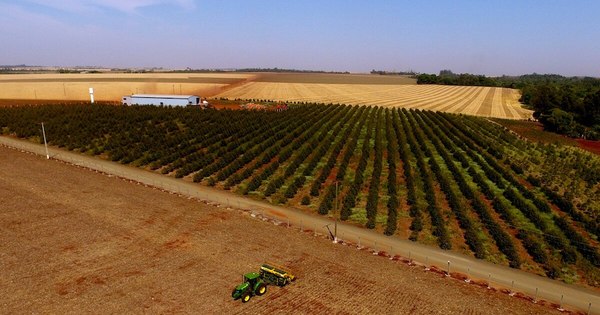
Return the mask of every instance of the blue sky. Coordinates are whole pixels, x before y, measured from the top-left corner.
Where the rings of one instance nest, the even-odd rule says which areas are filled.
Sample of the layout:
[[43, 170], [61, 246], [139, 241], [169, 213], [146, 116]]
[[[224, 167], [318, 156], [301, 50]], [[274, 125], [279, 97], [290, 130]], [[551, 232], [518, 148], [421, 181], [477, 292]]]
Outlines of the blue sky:
[[418, 1], [302, 0], [19, 0], [0, 0], [0, 64], [16, 64], [70, 66], [82, 65], [116, 67], [218, 68], [272, 67], [336, 71], [367, 72], [373, 69], [437, 73], [440, 69], [491, 75], [537, 73], [600, 76], [600, 1], [556, 0], [490, 0]]

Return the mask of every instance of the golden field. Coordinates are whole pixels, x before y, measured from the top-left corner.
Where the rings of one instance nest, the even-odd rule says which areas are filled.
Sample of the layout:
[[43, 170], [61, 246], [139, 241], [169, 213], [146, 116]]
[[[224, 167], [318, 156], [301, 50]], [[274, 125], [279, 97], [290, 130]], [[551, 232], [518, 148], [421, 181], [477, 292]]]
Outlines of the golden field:
[[224, 88], [254, 77], [250, 74], [230, 73], [143, 73], [100, 73], [98, 74], [16, 74], [0, 75], [0, 99], [29, 100], [89, 100], [88, 88], [93, 87], [95, 100], [102, 101], [119, 101], [123, 95], [136, 94], [181, 94], [210, 95], [218, 93]]
[[514, 119], [526, 119], [531, 117], [532, 112], [523, 108], [518, 101], [519, 95], [517, 90], [503, 88], [427, 85], [350, 84], [287, 83], [269, 82], [251, 82], [228, 90], [215, 96], [233, 99], [263, 99], [287, 101], [372, 105], [391, 107], [415, 108], [480, 116]]
[[517, 90], [502, 88], [429, 85], [417, 85], [414, 79], [404, 76], [390, 76], [359, 74], [283, 73], [249, 73], [228, 72], [224, 73], [109, 73], [87, 74], [12, 74], [0, 75], [0, 100], [89, 100], [88, 88], [93, 86], [95, 99], [99, 101], [119, 101], [123, 95], [136, 94], [190, 94], [208, 97], [235, 99], [254, 99], [296, 102], [338, 103], [358, 105], [375, 105], [389, 107], [415, 108], [488, 117], [515, 119], [526, 119], [532, 116], [532, 112], [523, 108], [518, 101], [520, 94]]

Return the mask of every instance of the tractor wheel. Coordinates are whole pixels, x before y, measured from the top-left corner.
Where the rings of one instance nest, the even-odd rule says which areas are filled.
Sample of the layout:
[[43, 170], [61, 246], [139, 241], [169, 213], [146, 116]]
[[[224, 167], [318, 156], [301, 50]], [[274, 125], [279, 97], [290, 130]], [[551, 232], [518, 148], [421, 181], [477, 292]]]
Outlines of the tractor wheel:
[[248, 293], [245, 293], [242, 297], [241, 299], [243, 303], [245, 303], [249, 301], [251, 297], [252, 296]]
[[256, 291], [256, 295], [260, 296], [266, 293], [267, 291], [267, 286], [264, 284], [260, 284], [257, 289]]

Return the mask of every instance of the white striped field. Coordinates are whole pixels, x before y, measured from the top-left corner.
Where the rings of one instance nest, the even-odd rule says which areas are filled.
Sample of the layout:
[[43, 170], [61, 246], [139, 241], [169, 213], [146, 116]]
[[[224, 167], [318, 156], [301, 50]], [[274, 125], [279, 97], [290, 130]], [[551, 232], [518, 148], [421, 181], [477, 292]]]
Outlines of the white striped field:
[[513, 89], [490, 87], [478, 87], [404, 84], [400, 85], [380, 84], [338, 84], [314, 83], [261, 82], [248, 82], [248, 83], [235, 87], [215, 96], [233, 99], [259, 99], [295, 102], [312, 102], [375, 105], [389, 107], [417, 108], [438, 111], [467, 114], [479, 116], [514, 119], [526, 119], [532, 116], [532, 111], [523, 108], [518, 101], [519, 95], [518, 91]]

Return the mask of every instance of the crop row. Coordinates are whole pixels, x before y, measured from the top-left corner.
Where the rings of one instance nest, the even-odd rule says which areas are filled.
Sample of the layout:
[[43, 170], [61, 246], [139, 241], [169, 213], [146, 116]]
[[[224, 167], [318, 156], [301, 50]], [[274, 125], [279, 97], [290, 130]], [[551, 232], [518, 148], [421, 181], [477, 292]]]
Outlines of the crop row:
[[530, 166], [521, 161], [517, 164], [507, 157], [530, 155], [532, 146], [483, 119], [425, 111], [337, 105], [327, 106], [314, 104], [309, 106], [293, 106], [285, 112], [199, 110], [191, 108], [93, 106], [55, 106], [8, 108], [0, 109], [0, 126], [2, 133], [40, 141], [39, 122], [44, 121], [50, 144], [157, 171], [167, 175], [228, 189], [273, 202], [305, 207], [323, 215], [339, 216], [343, 220], [352, 220], [390, 235], [399, 234], [416, 241], [432, 239], [444, 250], [464, 243], [477, 258], [490, 258], [496, 254], [515, 269], [525, 262], [536, 263], [551, 277], [560, 277], [564, 272], [582, 265], [599, 266], [597, 223], [564, 196], [529, 172]]

